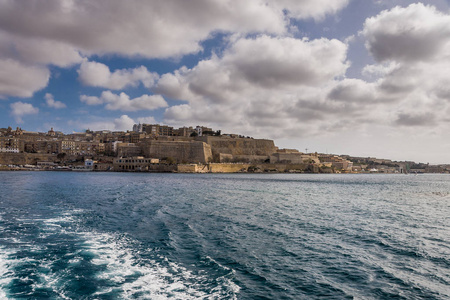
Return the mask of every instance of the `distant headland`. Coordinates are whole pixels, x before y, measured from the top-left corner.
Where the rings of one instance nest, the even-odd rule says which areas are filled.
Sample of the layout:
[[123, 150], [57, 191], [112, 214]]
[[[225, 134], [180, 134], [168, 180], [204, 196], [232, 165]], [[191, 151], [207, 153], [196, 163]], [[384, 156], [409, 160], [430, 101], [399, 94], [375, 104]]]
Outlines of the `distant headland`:
[[213, 173], [225, 173], [246, 172], [261, 173], [265, 172], [286, 173], [449, 173], [450, 165], [433, 165], [404, 161], [393, 161], [386, 159], [317, 153], [304, 153], [294, 149], [279, 149], [271, 139], [256, 139], [236, 134], [224, 134], [219, 130], [202, 126], [174, 128], [166, 125], [154, 124], [135, 124], [130, 132], [105, 130], [97, 131], [87, 130], [83, 132], [67, 134], [51, 129], [47, 132], [37, 132], [27, 131], [20, 128], [0, 128], [0, 170], [40, 170], [148, 172]]

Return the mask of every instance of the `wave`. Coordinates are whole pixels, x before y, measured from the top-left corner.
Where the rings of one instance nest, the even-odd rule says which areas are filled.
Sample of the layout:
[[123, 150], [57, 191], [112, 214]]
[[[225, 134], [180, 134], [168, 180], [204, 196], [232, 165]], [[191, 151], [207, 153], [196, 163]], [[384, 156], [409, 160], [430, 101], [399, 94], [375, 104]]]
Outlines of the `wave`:
[[83, 211], [75, 211], [52, 219], [19, 220], [28, 224], [35, 222], [34, 226], [40, 227], [40, 231], [33, 242], [40, 241], [39, 245], [33, 244], [33, 248], [29, 247], [31, 241], [16, 237], [8, 241], [8, 248], [0, 248], [0, 299], [17, 296], [34, 297], [41, 295], [69, 299], [87, 297], [133, 299], [164, 299], [168, 298], [185, 299], [214, 298], [235, 298], [239, 289], [231, 280], [219, 279], [221, 285], [211, 288], [207, 275], [197, 274], [157, 253], [157, 251], [145, 247], [127, 235], [93, 231], [82, 228], [77, 223]]
[[7, 295], [5, 290], [7, 285], [10, 283], [11, 279], [11, 273], [8, 262], [8, 252], [6, 248], [0, 247], [0, 299], [7, 299]]

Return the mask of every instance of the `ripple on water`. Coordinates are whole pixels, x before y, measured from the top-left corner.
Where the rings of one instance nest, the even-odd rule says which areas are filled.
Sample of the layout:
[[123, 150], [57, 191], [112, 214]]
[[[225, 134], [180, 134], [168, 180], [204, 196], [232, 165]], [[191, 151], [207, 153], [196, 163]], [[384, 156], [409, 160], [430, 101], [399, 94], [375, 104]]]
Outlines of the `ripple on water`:
[[0, 180], [0, 188], [14, 190], [8, 197], [0, 196], [0, 297], [23, 298], [114, 298], [251, 299], [308, 299], [312, 298], [351, 299], [450, 299], [450, 275], [449, 204], [450, 177], [445, 175], [427, 176], [354, 175], [252, 174], [195, 175], [181, 174], [65, 174], [46, 173], [22, 178], [21, 174], [7, 175], [16, 178]]
[[[42, 244], [29, 248], [26, 242], [16, 237], [7, 250], [1, 248], [0, 259], [0, 300], [9, 297], [35, 297], [46, 296], [67, 299], [77, 298], [81, 295], [105, 298], [138, 299], [196, 299], [208, 297], [217, 298], [234, 298], [239, 289], [229, 277], [218, 278], [215, 286], [211, 287], [206, 275], [196, 274], [164, 257], [151, 249], [143, 247], [136, 241], [123, 235], [84, 231], [75, 225], [78, 216], [71, 214], [66, 214], [56, 218], [35, 220], [41, 228], [39, 235]], [[29, 218], [26, 224], [31, 225]]]

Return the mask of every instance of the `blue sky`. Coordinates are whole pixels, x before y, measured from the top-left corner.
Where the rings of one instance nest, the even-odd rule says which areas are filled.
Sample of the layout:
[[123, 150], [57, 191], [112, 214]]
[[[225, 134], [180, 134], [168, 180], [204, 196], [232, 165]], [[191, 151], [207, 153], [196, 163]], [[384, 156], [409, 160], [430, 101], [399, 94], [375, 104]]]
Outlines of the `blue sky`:
[[138, 0], [76, 0], [18, 1], [0, 0], [0, 127], [12, 126], [34, 131], [46, 131], [51, 128], [67, 133], [88, 129], [131, 130], [133, 123], [160, 123], [177, 127], [202, 125], [255, 137], [274, 139], [278, 146], [313, 151], [439, 163], [450, 163], [450, 143], [447, 138], [450, 125], [450, 75], [450, 7], [448, 1], [288, 0], [193, 0], [142, 1]]

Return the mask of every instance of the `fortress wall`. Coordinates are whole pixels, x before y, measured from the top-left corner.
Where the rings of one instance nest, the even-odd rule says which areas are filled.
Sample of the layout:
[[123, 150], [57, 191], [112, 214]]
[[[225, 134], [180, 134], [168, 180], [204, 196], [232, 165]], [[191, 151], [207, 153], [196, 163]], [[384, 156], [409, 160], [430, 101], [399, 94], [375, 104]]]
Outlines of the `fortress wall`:
[[259, 168], [261, 171], [268, 170], [275, 170], [278, 172], [300, 171], [304, 171], [308, 166], [307, 164], [260, 164], [238, 163], [213, 163], [209, 164], [210, 173], [231, 173], [242, 172], [243, 168], [246, 171], [251, 166]]
[[119, 146], [117, 152], [117, 156], [120, 157], [129, 157], [138, 156], [142, 155], [142, 149], [138, 146]]
[[224, 163], [213, 163], [209, 164], [211, 174], [212, 173], [233, 173], [240, 172], [242, 169], [247, 170], [250, 165], [251, 164], [242, 164], [238, 163], [234, 164], [232, 163], [228, 164]]
[[198, 141], [151, 141], [142, 145], [144, 155], [147, 157], [156, 158], [162, 159], [163, 158], [171, 157], [177, 160], [178, 163], [185, 162], [194, 162], [207, 163], [212, 157], [211, 148], [208, 144]]
[[24, 153], [0, 153], [0, 164], [7, 165], [21, 165], [30, 164], [34, 165], [39, 161], [47, 161], [52, 162], [59, 161], [59, 159], [57, 159], [57, 155], [53, 154], [46, 154]]
[[178, 164], [177, 167], [177, 172], [182, 173], [197, 173], [198, 171], [198, 165], [196, 164]]
[[215, 155], [221, 153], [235, 155], [265, 156], [269, 156], [273, 153], [277, 151], [278, 148], [275, 145], [273, 140], [260, 139], [240, 138], [218, 137], [210, 136], [196, 138], [197, 140], [201, 140], [211, 145], [212, 153]]
[[309, 165], [304, 163], [296, 164], [291, 164], [275, 163], [271, 163], [269, 164], [256, 164], [256, 166], [260, 168], [263, 172], [265, 169], [272, 170], [276, 170], [279, 172], [283, 172], [293, 170], [300, 171], [304, 171], [308, 166]]

